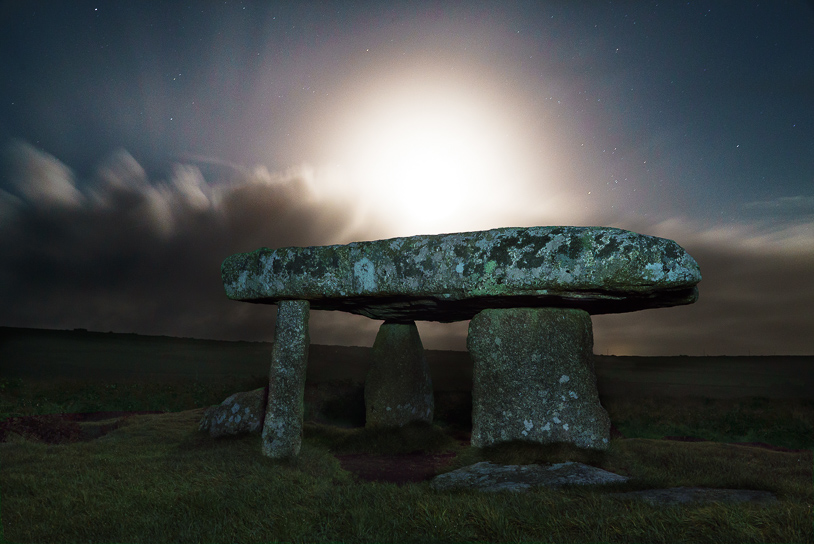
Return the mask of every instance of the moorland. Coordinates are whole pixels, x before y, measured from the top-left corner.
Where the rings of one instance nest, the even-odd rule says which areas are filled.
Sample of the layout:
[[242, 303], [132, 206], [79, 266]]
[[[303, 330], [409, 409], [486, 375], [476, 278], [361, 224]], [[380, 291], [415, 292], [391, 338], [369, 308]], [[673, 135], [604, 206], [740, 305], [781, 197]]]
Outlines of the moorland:
[[[471, 397], [459, 384], [466, 381], [466, 354], [428, 354], [436, 390], [436, 414], [432, 425], [411, 425], [397, 430], [371, 431], [364, 429], [364, 396], [352, 372], [364, 372], [365, 348], [314, 347], [309, 363], [303, 448], [298, 458], [278, 461], [262, 458], [257, 434], [215, 440], [197, 429], [204, 410], [232, 393], [264, 385], [269, 345], [201, 345], [198, 341], [69, 331], [60, 340], [39, 331], [10, 337], [6, 328], [0, 338], [0, 421], [50, 414], [155, 411], [118, 420], [87, 422], [82, 428], [92, 439], [49, 443], [34, 433], [11, 433], [0, 446], [0, 513], [4, 539], [11, 542], [571, 542], [813, 542], [814, 398], [782, 395], [806, 383], [806, 374], [786, 375], [776, 369], [749, 380], [749, 372], [715, 378], [713, 363], [675, 359], [661, 369], [641, 368], [644, 361], [610, 360], [621, 365], [616, 381], [599, 378], [600, 397], [619, 433], [606, 453], [587, 452], [562, 445], [511, 443], [484, 449], [472, 448], [464, 439], [471, 424]], [[402, 484], [362, 480], [344, 466], [347, 456], [399, 456], [413, 454], [447, 456], [437, 474], [484, 460], [505, 464], [581, 462], [632, 478], [625, 484], [536, 489], [522, 494], [432, 491], [427, 480]], [[678, 487], [767, 490], [778, 497], [776, 504], [693, 504], [666, 507], [614, 499], [609, 492]], [[250, 374], [218, 375], [225, 358], [229, 369], [243, 368]], [[28, 349], [30, 366], [7, 366]], [[696, 437], [704, 442], [664, 440], [668, 437]], [[740, 389], [726, 390], [725, 384], [739, 383]], [[598, 377], [604, 363], [597, 358]]]

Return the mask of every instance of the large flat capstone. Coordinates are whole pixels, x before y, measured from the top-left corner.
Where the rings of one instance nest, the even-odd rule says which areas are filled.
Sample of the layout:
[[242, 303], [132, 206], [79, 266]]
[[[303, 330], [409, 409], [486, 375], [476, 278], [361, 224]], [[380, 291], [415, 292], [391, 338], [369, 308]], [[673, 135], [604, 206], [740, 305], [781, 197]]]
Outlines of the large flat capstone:
[[506, 228], [464, 233], [418, 236], [327, 246], [261, 249], [228, 257], [222, 264], [222, 279], [229, 299], [270, 305], [286, 300], [308, 300], [312, 309], [346, 311], [374, 319], [405, 323], [417, 320], [445, 322], [468, 320], [485, 308], [553, 307], [581, 309], [591, 314], [615, 313], [694, 303], [698, 296], [696, 284], [702, 279], [697, 262], [674, 241], [615, 228], [554, 226], [550, 227]]

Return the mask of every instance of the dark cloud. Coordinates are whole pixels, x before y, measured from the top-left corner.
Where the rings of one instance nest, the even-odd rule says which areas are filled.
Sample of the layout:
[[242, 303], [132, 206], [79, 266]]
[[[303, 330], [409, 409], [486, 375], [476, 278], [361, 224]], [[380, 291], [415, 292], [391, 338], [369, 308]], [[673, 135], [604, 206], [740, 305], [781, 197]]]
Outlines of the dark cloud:
[[82, 194], [75, 187], [70, 170], [53, 157], [19, 142], [7, 153], [8, 173], [0, 199], [0, 251], [4, 256], [0, 265], [0, 302], [3, 325], [55, 328], [85, 327], [89, 329], [231, 339], [269, 339], [273, 333], [273, 308], [233, 303], [226, 299], [220, 278], [220, 264], [227, 255], [264, 246], [309, 245], [341, 242], [336, 237], [351, 222], [351, 211], [330, 203], [316, 201], [305, 180], [293, 174], [286, 178], [271, 176], [262, 169], [245, 175], [226, 189], [208, 185], [194, 165], [175, 165], [171, 180], [155, 183], [148, 180], [139, 164], [126, 151], [118, 151], [101, 163]]
[[814, 283], [811, 279], [814, 268], [814, 252], [796, 252], [749, 249], [721, 241], [714, 243], [692, 242], [682, 244], [699, 263], [703, 278], [699, 285], [699, 300], [693, 305], [622, 314], [593, 316], [596, 353], [647, 355], [808, 355], [814, 352], [814, 318], [811, 309], [814, 305]]
[[[272, 340], [276, 307], [238, 303], [225, 298], [219, 268], [225, 256], [264, 247], [323, 245], [388, 237], [392, 226], [360, 215], [352, 196], [340, 200], [339, 192], [323, 190], [325, 184], [313, 170], [303, 166], [279, 173], [227, 164], [229, 176], [207, 180], [196, 164], [176, 163], [167, 180], [150, 180], [136, 159], [120, 149], [99, 163], [91, 179], [77, 181], [71, 169], [52, 156], [25, 143], [16, 141], [5, 151], [5, 175], [0, 185], [0, 325], [66, 329], [80, 327], [95, 330], [234, 340]], [[593, 317], [596, 353], [652, 355], [753, 354], [814, 354], [814, 281], [814, 238], [808, 212], [812, 197], [800, 196], [749, 205], [768, 219], [749, 225], [705, 227], [683, 218], [658, 221], [637, 217], [603, 215], [588, 209], [566, 216], [533, 215], [534, 202], [485, 219], [474, 227], [519, 226], [517, 219], [523, 216], [525, 225], [572, 224], [613, 226], [676, 240], [696, 258], [703, 273], [698, 303], [689, 306]], [[325, 344], [372, 345], [380, 322], [338, 312], [312, 312], [311, 341]], [[452, 324], [420, 323], [424, 346], [435, 349], [465, 349], [467, 322]]]

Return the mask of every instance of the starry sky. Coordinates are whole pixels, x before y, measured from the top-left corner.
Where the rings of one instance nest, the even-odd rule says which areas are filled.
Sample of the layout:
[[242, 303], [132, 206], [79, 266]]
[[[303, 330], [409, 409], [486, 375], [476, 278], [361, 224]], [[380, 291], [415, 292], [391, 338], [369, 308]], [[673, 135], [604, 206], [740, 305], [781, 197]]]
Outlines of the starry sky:
[[[392, 237], [538, 225], [611, 226], [675, 240], [698, 261], [703, 275], [697, 304], [593, 317], [595, 353], [623, 355], [814, 355], [814, 2], [803, 0], [740, 1], [428, 2], [68, 1], [0, 0], [0, 326], [128, 332], [225, 340], [273, 340], [276, 307], [228, 301], [220, 279], [220, 262], [230, 254], [268, 247], [327, 245]], [[344, 313], [313, 311], [310, 338], [317, 344], [372, 345], [380, 322]], [[419, 322], [418, 327], [427, 349], [465, 349], [467, 323]]]

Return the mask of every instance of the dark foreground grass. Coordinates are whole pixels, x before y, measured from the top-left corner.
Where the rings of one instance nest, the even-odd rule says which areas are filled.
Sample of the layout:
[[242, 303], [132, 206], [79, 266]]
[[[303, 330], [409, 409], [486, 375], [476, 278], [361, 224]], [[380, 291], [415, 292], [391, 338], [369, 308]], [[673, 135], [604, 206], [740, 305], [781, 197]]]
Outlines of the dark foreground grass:
[[[763, 442], [795, 449], [814, 449], [814, 402], [797, 400], [602, 399], [615, 425], [628, 438], [612, 441], [608, 452], [587, 452], [560, 445], [546, 446], [512, 443], [482, 450], [461, 446], [447, 434], [456, 422], [435, 421], [433, 425], [414, 425], [388, 432], [306, 422], [302, 452], [296, 459], [276, 461], [261, 456], [259, 435], [214, 439], [196, 429], [205, 408], [236, 392], [262, 386], [262, 378], [244, 383], [185, 386], [69, 383], [47, 384], [0, 383], [0, 416], [77, 412], [166, 410], [171, 413], [130, 417], [122, 427], [96, 440], [69, 445], [48, 445], [21, 438], [0, 445], [0, 513], [7, 542], [193, 543], [262, 542], [743, 542], [814, 542], [812, 452], [788, 453], [723, 444], [727, 442]], [[473, 491], [434, 492], [427, 483], [402, 485], [358, 482], [341, 468], [334, 454], [358, 452], [398, 453], [416, 451], [459, 453], [449, 470], [484, 460], [508, 464], [578, 461], [631, 477], [627, 484], [486, 494]], [[717, 503], [662, 507], [608, 497], [607, 492], [680, 486], [767, 490], [776, 493], [780, 502], [770, 505]], [[693, 443], [656, 440], [668, 435], [705, 438], [715, 443]]]

